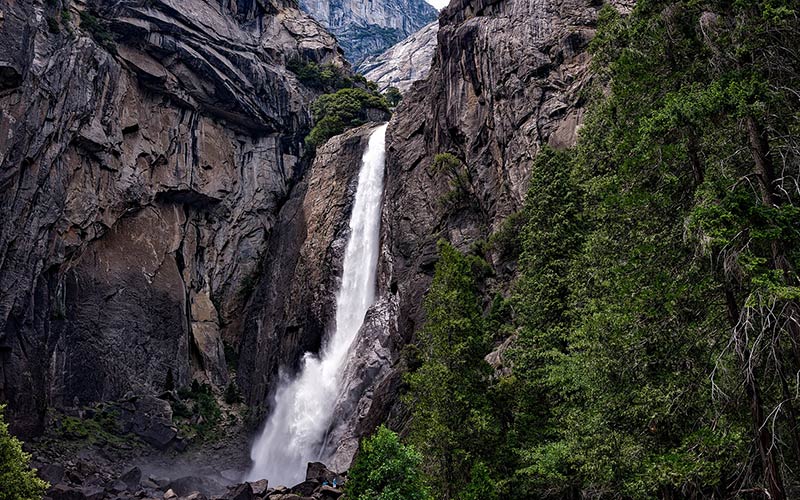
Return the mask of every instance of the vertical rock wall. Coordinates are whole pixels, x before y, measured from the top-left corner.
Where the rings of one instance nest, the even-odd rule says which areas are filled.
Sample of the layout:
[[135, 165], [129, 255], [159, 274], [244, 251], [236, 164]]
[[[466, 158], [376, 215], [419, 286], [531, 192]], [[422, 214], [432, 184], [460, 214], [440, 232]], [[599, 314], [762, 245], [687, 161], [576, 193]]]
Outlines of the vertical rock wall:
[[162, 391], [169, 371], [180, 385], [195, 377], [222, 386], [228, 378], [222, 340], [238, 345], [245, 305], [254, 288], [278, 213], [291, 188], [304, 171], [302, 140], [309, 127], [308, 105], [314, 96], [284, 69], [286, 60], [297, 55], [320, 62], [344, 64], [332, 37], [288, 1], [173, 0], [73, 2], [20, 0], [0, 2], [0, 47], [0, 183], [0, 393], [0, 400], [10, 402], [10, 416], [16, 432], [33, 432], [40, 428], [45, 408], [71, 406], [120, 397], [128, 392], [151, 393]]

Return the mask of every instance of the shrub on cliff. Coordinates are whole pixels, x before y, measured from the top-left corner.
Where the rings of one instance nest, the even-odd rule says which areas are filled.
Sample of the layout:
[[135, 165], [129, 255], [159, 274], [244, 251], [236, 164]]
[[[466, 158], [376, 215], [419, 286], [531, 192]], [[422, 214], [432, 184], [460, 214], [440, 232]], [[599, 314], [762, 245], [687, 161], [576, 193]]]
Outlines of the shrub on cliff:
[[361, 449], [350, 471], [346, 489], [347, 498], [354, 500], [427, 500], [431, 498], [424, 484], [420, 468], [422, 458], [413, 447], [402, 444], [396, 434], [382, 425], [373, 436], [366, 439], [361, 443]]
[[0, 500], [31, 500], [41, 498], [48, 487], [47, 483], [36, 477], [35, 472], [29, 467], [30, 455], [23, 451], [21, 442], [9, 433], [8, 428], [2, 417], [5, 406], [0, 406]]
[[325, 143], [329, 138], [342, 133], [346, 130], [367, 123], [369, 109], [389, 112], [389, 107], [384, 97], [379, 94], [359, 88], [345, 88], [334, 93], [321, 95], [312, 105], [312, 112], [315, 125], [306, 139], [307, 145], [313, 148]]
[[309, 87], [322, 90], [329, 89], [338, 89], [350, 87], [354, 85], [353, 79], [348, 76], [344, 69], [333, 64], [318, 64], [312, 61], [304, 61], [298, 58], [293, 58], [287, 61], [286, 67], [295, 74], [300, 82]]

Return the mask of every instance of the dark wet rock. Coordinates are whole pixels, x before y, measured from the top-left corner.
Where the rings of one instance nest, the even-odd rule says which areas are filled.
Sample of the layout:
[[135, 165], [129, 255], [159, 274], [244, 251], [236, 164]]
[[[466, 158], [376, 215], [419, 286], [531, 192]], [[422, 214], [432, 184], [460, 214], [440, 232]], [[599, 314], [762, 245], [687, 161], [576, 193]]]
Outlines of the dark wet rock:
[[140, 467], [133, 467], [123, 474], [119, 479], [126, 484], [128, 490], [134, 491], [138, 488], [142, 478], [142, 473]]
[[249, 483], [244, 483], [236, 486], [230, 489], [223, 497], [224, 500], [253, 500], [255, 497], [252, 487]]
[[333, 500], [338, 498], [343, 495], [343, 490], [329, 486], [322, 486], [318, 492], [320, 500]]
[[319, 483], [332, 483], [334, 479], [341, 477], [339, 474], [328, 469], [325, 464], [318, 462], [311, 462], [307, 464], [306, 481], [316, 481]]
[[88, 500], [82, 488], [70, 486], [62, 483], [51, 487], [47, 492], [47, 496], [53, 500]]
[[[147, 489], [153, 490], [158, 489], [160, 488], [159, 484], [148, 478], [145, 479], [141, 481], [141, 486]], [[168, 484], [168, 481], [167, 483], [164, 484]]]
[[128, 486], [124, 481], [118, 480], [112, 483], [107, 489], [111, 492], [117, 494], [121, 494], [129, 490]]
[[60, 483], [64, 479], [65, 471], [63, 465], [54, 463], [42, 466], [37, 469], [37, 474], [40, 478], [53, 485]]
[[158, 488], [165, 489], [169, 485], [170, 481], [168, 478], [151, 475], [147, 478], [151, 481], [156, 484]]
[[178, 496], [183, 497], [195, 492], [199, 492], [208, 497], [214, 497], [226, 494], [227, 490], [224, 486], [210, 478], [206, 477], [188, 476], [173, 480], [167, 485], [168, 489], [172, 491]]
[[269, 484], [267, 479], [260, 479], [262, 480], [248, 482], [255, 496], [264, 496], [267, 492], [269, 488]]
[[103, 500], [106, 496], [106, 490], [99, 486], [90, 486], [82, 488], [82, 491], [86, 499], [87, 500]]
[[[172, 410], [169, 402], [152, 396], [144, 396], [134, 398], [116, 405], [119, 410], [119, 420], [123, 425], [123, 429], [139, 436], [146, 442], [161, 450], [166, 449], [177, 436], [177, 431], [172, 422]], [[141, 472], [139, 472], [139, 480], [141, 477]]]
[[290, 489], [291, 493], [297, 494], [303, 496], [310, 496], [320, 488], [321, 484], [320, 480], [313, 479], [309, 479], [305, 481], [294, 486]]

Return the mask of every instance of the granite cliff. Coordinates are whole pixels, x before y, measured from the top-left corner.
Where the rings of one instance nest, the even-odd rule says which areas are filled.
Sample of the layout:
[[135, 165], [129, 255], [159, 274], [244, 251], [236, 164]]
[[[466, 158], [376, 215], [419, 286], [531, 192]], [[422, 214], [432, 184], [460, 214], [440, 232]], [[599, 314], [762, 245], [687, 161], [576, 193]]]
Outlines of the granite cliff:
[[379, 55], [368, 58], [361, 63], [356, 69], [364, 75], [369, 80], [374, 81], [379, 85], [379, 89], [383, 91], [392, 86], [396, 87], [402, 92], [406, 92], [415, 81], [423, 79], [428, 75], [437, 43], [438, 22], [429, 24], [399, 43]]
[[229, 381], [223, 342], [238, 345], [242, 315], [281, 206], [306, 167], [302, 141], [310, 125], [309, 104], [315, 95], [285, 69], [286, 59], [299, 57], [322, 63], [345, 64], [332, 36], [288, 1], [190, 1], [56, 2], [26, 1], [2, 3], [0, 119], [0, 208], [4, 215], [0, 224], [0, 399], [10, 403], [8, 416], [17, 432], [30, 433], [41, 429], [45, 410], [162, 391], [169, 377], [180, 387], [196, 378], [221, 387]]
[[349, 61], [357, 65], [367, 57], [378, 55], [388, 48], [413, 34], [437, 18], [437, 10], [423, 0], [300, 0], [300, 8], [311, 15], [335, 35]]

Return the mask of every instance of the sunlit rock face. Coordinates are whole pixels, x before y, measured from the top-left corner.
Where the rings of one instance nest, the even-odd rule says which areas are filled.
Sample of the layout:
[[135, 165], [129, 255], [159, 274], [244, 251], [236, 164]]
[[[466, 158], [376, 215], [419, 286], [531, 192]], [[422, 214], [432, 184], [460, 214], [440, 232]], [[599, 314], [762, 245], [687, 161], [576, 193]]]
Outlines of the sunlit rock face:
[[302, 10], [310, 14], [335, 35], [348, 60], [357, 65], [367, 57], [378, 55], [390, 47], [410, 36], [437, 18], [437, 10], [423, 0], [300, 0], [299, 4]]
[[309, 103], [316, 96], [285, 69], [287, 59], [299, 57], [323, 63], [345, 64], [332, 36], [287, 0], [164, 0], [73, 3], [65, 15], [57, 3], [23, 0], [3, 5], [0, 46], [12, 49], [0, 54], [0, 249], [0, 400], [9, 402], [9, 416], [17, 432], [32, 432], [41, 427], [46, 407], [62, 408], [122, 397], [125, 393], [151, 394], [163, 391], [169, 372], [178, 387], [196, 378], [222, 387], [229, 379], [222, 340], [238, 346], [245, 310], [262, 304], [247, 304], [280, 207], [305, 169], [303, 139], [310, 125]]
[[378, 84], [379, 90], [384, 91], [390, 87], [396, 87], [402, 92], [407, 92], [415, 81], [426, 78], [429, 72], [437, 44], [438, 21], [427, 25], [401, 42], [393, 46], [381, 54], [366, 59], [356, 69], [369, 80], [374, 81]]

